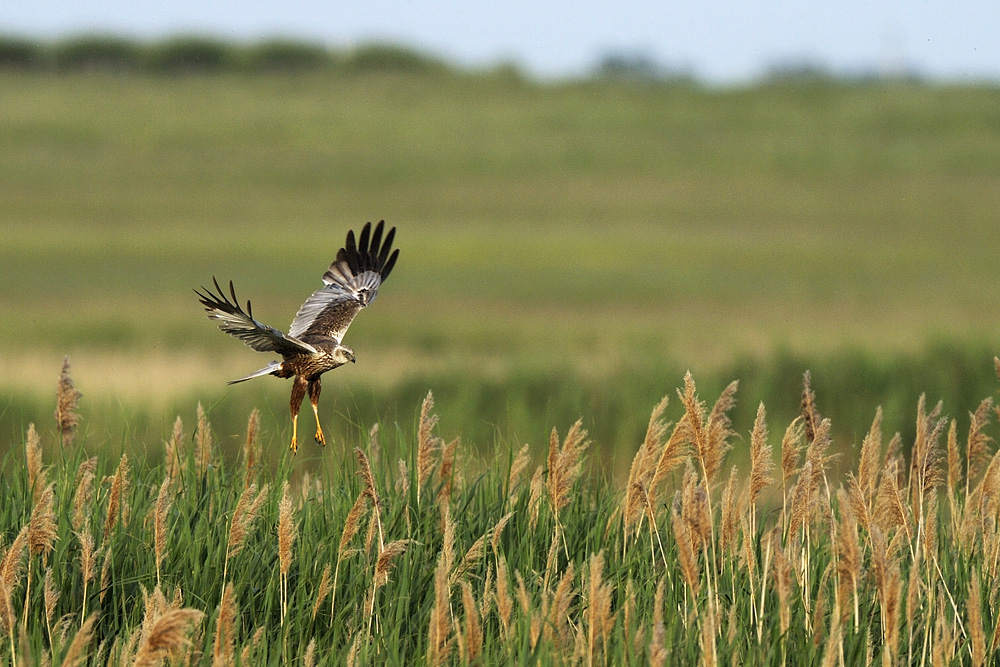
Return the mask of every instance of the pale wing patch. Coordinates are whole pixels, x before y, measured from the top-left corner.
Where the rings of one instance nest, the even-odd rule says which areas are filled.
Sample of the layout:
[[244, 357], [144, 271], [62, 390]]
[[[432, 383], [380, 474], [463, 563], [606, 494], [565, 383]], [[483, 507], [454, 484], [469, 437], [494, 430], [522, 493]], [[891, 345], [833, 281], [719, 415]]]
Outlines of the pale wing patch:
[[311, 333], [321, 333], [332, 336], [340, 342], [356, 312], [374, 301], [381, 281], [381, 276], [375, 271], [365, 271], [357, 276], [349, 275], [350, 269], [345, 265], [336, 264], [322, 276], [327, 286], [312, 293], [299, 310], [290, 327], [289, 335], [293, 337], [303, 336], [318, 321], [327, 320], [330, 328], [322, 332], [316, 331]]

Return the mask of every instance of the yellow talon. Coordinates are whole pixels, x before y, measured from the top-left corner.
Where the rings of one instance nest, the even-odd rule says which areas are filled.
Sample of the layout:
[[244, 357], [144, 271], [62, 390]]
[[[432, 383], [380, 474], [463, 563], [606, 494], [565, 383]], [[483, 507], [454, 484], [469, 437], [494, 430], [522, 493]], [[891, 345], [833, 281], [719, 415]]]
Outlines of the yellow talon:
[[[317, 429], [315, 436], [314, 435], [315, 439], [318, 444], [325, 447], [326, 441], [321, 428], [319, 419], [318, 410], [318, 406], [317, 402], [312, 402], [312, 406], [315, 417]], [[318, 399], [318, 393], [317, 395], [317, 401]]]

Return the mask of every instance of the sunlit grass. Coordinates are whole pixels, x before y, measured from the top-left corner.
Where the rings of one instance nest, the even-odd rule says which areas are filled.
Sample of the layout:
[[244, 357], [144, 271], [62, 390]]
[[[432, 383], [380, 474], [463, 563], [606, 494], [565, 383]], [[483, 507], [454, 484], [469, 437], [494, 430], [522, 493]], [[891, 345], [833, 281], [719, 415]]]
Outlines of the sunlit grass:
[[[781, 387], [810, 367], [818, 381], [847, 386], [858, 375], [881, 389], [876, 402], [904, 402], [925, 386], [947, 386], [949, 406], [970, 410], [958, 385], [985, 386], [973, 360], [995, 352], [1000, 197], [995, 166], [1000, 163], [996, 88], [866, 84], [705, 90], [690, 85], [633, 86], [610, 82], [541, 84], [483, 76], [4, 76], [0, 108], [0, 170], [3, 174], [0, 388], [13, 404], [42, 415], [59, 362], [69, 353], [90, 396], [117, 408], [93, 415], [100, 437], [124, 432], [121, 422], [162, 424], [198, 395], [214, 406], [217, 423], [232, 431], [239, 412], [270, 405], [276, 431], [288, 391], [280, 381], [227, 389], [224, 381], [264, 365], [266, 359], [225, 336], [206, 319], [191, 290], [217, 277], [232, 280], [263, 321], [284, 329], [333, 256], [349, 228], [384, 217], [399, 228], [400, 262], [375, 303], [352, 326], [347, 341], [359, 353], [357, 366], [328, 375], [329, 422], [371, 421], [435, 388], [465, 437], [486, 448], [505, 429], [528, 435], [587, 414], [602, 449], [628, 441], [621, 428], [688, 368], [714, 386], [747, 369]], [[23, 430], [22, 415], [0, 409], [5, 447]], [[866, 420], [864, 404], [839, 417], [853, 433]], [[912, 378], [911, 365], [939, 375]], [[737, 419], [753, 419], [751, 405]]]
[[[684, 354], [744, 353], [749, 346], [788, 344], [806, 353], [854, 343], [912, 349], [932, 335], [981, 335], [993, 327], [988, 294], [998, 277], [995, 172], [1000, 139], [990, 121], [997, 91], [909, 86], [765, 87], [720, 92], [687, 87], [629, 87], [610, 83], [542, 86], [484, 78], [383, 76], [349, 77], [30, 77], [4, 75], [0, 164], [5, 174], [4, 321], [6, 345], [18, 350], [45, 339], [61, 353], [78, 328], [104, 331], [117, 348], [186, 340], [213, 354], [225, 348], [196, 317], [183, 317], [189, 289], [216, 275], [231, 278], [280, 325], [287, 322], [350, 228], [382, 216], [398, 226], [402, 260], [378, 307], [365, 315], [372, 325], [364, 337], [397, 327], [462, 349], [489, 330], [500, 345], [507, 334], [544, 331], [532, 345], [564, 350], [573, 335], [557, 323], [567, 315], [583, 338], [603, 335], [615, 348], [628, 349], [638, 327]], [[502, 328], [489, 316], [504, 313]], [[729, 315], [737, 326], [717, 324]]]

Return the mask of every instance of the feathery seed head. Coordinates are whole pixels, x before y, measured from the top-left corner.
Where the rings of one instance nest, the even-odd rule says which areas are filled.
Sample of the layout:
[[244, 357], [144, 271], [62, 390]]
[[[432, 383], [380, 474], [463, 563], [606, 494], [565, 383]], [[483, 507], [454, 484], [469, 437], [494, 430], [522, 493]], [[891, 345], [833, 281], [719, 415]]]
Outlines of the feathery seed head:
[[235, 664], [235, 647], [236, 621], [238, 614], [238, 608], [232, 582], [228, 582], [225, 586], [219, 608], [213, 645], [213, 667], [222, 667]]
[[167, 542], [166, 535], [168, 514], [173, 502], [173, 497], [170, 493], [171, 480], [168, 474], [164, 479], [158, 492], [154, 515], [154, 549], [156, 565], [158, 573], [164, 556]]
[[737, 526], [740, 520], [741, 516], [736, 490], [737, 484], [737, 467], [733, 466], [725, 489], [722, 510], [720, 533], [720, 550], [725, 551], [732, 549], [736, 543]]
[[258, 456], [258, 449], [257, 440], [259, 432], [260, 418], [260, 413], [258, 409], [254, 407], [248, 419], [246, 437], [244, 445], [245, 475], [245, 485], [249, 485]]
[[410, 486], [409, 472], [406, 462], [403, 458], [399, 458], [397, 467], [398, 473], [395, 483], [395, 489], [398, 495], [404, 497], [408, 494]]
[[661, 417], [668, 403], [668, 397], [664, 396], [654, 408], [651, 414], [645, 437], [634, 457], [630, 469], [623, 506], [623, 514], [626, 530], [638, 521], [650, 500], [650, 494], [656, 495], [654, 488], [660, 480], [657, 476], [662, 463], [664, 470], [663, 475], [667, 474], [667, 470], [680, 464], [682, 457], [677, 456], [677, 447], [668, 453], [664, 440], [668, 427]]
[[968, 480], [977, 480], [991, 456], [990, 449], [991, 438], [983, 431], [990, 421], [990, 414], [993, 404], [992, 398], [987, 398], [981, 402], [978, 408], [970, 414], [970, 423], [966, 449], [968, 465]]
[[46, 620], [50, 623], [54, 617], [57, 604], [61, 593], [55, 584], [51, 567], [47, 567], [45, 571], [43, 589], [43, 596]]
[[479, 613], [473, 594], [471, 586], [465, 580], [461, 583], [463, 607], [465, 616], [462, 643], [464, 656], [468, 663], [475, 663], [478, 659], [482, 650], [483, 635]]
[[389, 575], [393, 567], [395, 559], [405, 552], [412, 540], [408, 539], [403, 539], [387, 543], [377, 560], [375, 570], [374, 579], [375, 589], [384, 586], [388, 581]]
[[572, 486], [578, 478], [582, 468], [582, 452], [591, 444], [587, 438], [587, 431], [582, 428], [582, 420], [577, 420], [570, 429], [560, 448], [557, 430], [553, 429], [550, 440], [548, 480], [547, 480], [550, 503], [557, 518], [559, 511], [569, 503]]
[[124, 507], [122, 499], [130, 484], [128, 477], [130, 471], [127, 454], [123, 454], [112, 480], [112, 484], [108, 504], [103, 536], [103, 540], [106, 544], [117, 527], [120, 517], [124, 518]]
[[970, 579], [970, 588], [967, 607], [967, 621], [971, 638], [972, 664], [978, 667], [985, 663], [985, 638], [983, 625], [982, 612], [981, 588], [978, 575], [973, 574]]
[[876, 413], [871, 426], [863, 441], [858, 468], [857, 482], [864, 497], [869, 503], [876, 489], [876, 482], [880, 464], [882, 444], [882, 423], [883, 417], [881, 405], [876, 409]]
[[428, 663], [433, 666], [444, 664], [447, 660], [452, 645], [452, 623], [450, 609], [451, 586], [449, 577], [450, 559], [446, 554], [446, 550], [451, 548], [446, 544], [439, 556], [434, 578], [434, 603], [430, 615], [429, 626]]
[[83, 531], [76, 534], [81, 546], [80, 559], [81, 574], [84, 584], [94, 580], [96, 575], [95, 568], [95, 563], [97, 555], [94, 550], [94, 540], [88, 528], [84, 527]]
[[803, 418], [805, 429], [805, 437], [807, 442], [811, 442], [814, 438], [815, 433], [822, 419], [816, 407], [816, 400], [815, 395], [811, 386], [811, 372], [807, 369], [803, 375], [803, 385], [801, 407], [801, 415]]
[[540, 465], [536, 467], [531, 480], [528, 503], [529, 519], [529, 527], [534, 530], [538, 520], [542, 495], [545, 487], [544, 474], [543, 467]]
[[232, 558], [241, 551], [267, 496], [270, 487], [266, 483], [258, 492], [256, 483], [252, 483], [241, 493], [231, 519], [227, 550], [227, 557]]
[[292, 548], [297, 535], [297, 528], [295, 524], [294, 511], [289, 492], [289, 483], [285, 481], [283, 487], [282, 497], [279, 503], [279, 523], [278, 527], [280, 571], [283, 576], [288, 574], [292, 558]]
[[495, 585], [496, 587], [495, 597], [497, 605], [497, 609], [501, 625], [501, 635], [506, 638], [509, 628], [510, 621], [513, 610], [513, 600], [511, 597], [509, 589], [509, 574], [506, 561], [503, 555], [499, 554], [497, 558], [497, 573]]
[[946, 483], [949, 494], [957, 493], [963, 478], [962, 473], [961, 455], [958, 448], [957, 421], [953, 418], [950, 423], [947, 439], [947, 476]]
[[663, 616], [663, 610], [666, 579], [666, 575], [662, 575], [658, 583], [654, 599], [651, 640], [649, 650], [650, 665], [661, 665], [666, 664], [668, 657], [668, 650], [666, 645], [665, 628]]
[[321, 605], [332, 589], [333, 585], [331, 574], [332, 570], [330, 563], [326, 563], [322, 572], [320, 583], [318, 588], [316, 600], [314, 604], [312, 615], [314, 621]]
[[79, 532], [90, 515], [91, 509], [90, 505], [93, 494], [93, 485], [95, 478], [96, 456], [84, 462], [78, 471], [76, 489], [73, 502], [73, 511], [71, 521], [74, 530]]
[[771, 447], [768, 443], [768, 434], [766, 422], [766, 411], [763, 403], [760, 402], [751, 436], [751, 472], [748, 496], [748, 505], [755, 504], [761, 492], [768, 486], [774, 482], [771, 472], [774, 466]]
[[213, 440], [211, 429], [211, 425], [200, 402], [197, 407], [197, 422], [195, 438], [195, 459], [199, 478], [204, 476], [210, 466], [213, 454], [212, 450]]
[[787, 428], [782, 440], [781, 458], [782, 478], [783, 484], [793, 477], [798, 469], [800, 453], [803, 448], [802, 442], [805, 430], [804, 419], [798, 415]]
[[359, 495], [347, 516], [345, 522], [338, 548], [338, 558], [343, 558], [351, 541], [358, 531], [363, 516], [367, 505], [372, 501], [367, 490], [363, 490]]
[[169, 657], [176, 657], [191, 644], [190, 635], [191, 628], [201, 621], [204, 616], [203, 612], [195, 609], [186, 608], [184, 609], [171, 609], [160, 616], [152, 626], [149, 632], [144, 634], [133, 662], [133, 667], [158, 667], [163, 659]]
[[167, 473], [171, 480], [176, 480], [183, 470], [185, 462], [181, 454], [181, 448], [183, 441], [183, 423], [181, 417], [177, 416], [173, 426], [172, 434], [171, 438], [164, 443], [165, 447], [164, 454]]
[[46, 484], [46, 474], [43, 467], [40, 439], [35, 428], [34, 423], [30, 423], [28, 429], [25, 443], [26, 467], [29, 488], [33, 491], [33, 500], [37, 501]]
[[422, 403], [418, 431], [417, 464], [417, 495], [419, 500], [422, 489], [430, 477], [434, 467], [433, 452], [440, 447], [441, 439], [433, 435], [433, 430], [438, 421], [438, 416], [431, 413], [434, 403], [432, 392], [429, 392]]
[[42, 492], [32, 511], [28, 524], [27, 541], [29, 554], [33, 557], [40, 555], [45, 559], [53, 549], [57, 538], [58, 526], [55, 519], [54, 502], [54, 484], [49, 484]]
[[374, 506], [379, 506], [379, 497], [377, 491], [373, 473], [368, 459], [365, 453], [359, 448], [355, 448], [354, 452], [359, 465], [359, 469], [357, 473], [362, 479], [364, 484], [364, 492], [369, 498]]
[[531, 457], [529, 451], [529, 445], [525, 444], [520, 449], [512, 461], [508, 476], [507, 488], [509, 496], [514, 497], [515, 494], [524, 472], [530, 463]]
[[684, 579], [693, 594], [697, 596], [700, 590], [700, 575], [698, 561], [690, 529], [682, 517], [681, 498], [679, 491], [675, 496], [671, 513], [671, 522], [677, 544], [680, 568]]
[[507, 524], [513, 516], [514, 512], [510, 512], [499, 519], [494, 527], [490, 538], [490, 542], [492, 549], [495, 554], [499, 554], [499, 543], [502, 534]]
[[87, 656], [87, 647], [91, 642], [93, 631], [93, 627], [100, 615], [96, 612], [92, 612], [85, 620], [71, 642], [63, 658], [62, 667], [82, 667], [85, 663]]
[[460, 438], [456, 438], [442, 448], [442, 453], [441, 464], [438, 471], [438, 477], [440, 485], [437, 500], [439, 504], [443, 502], [450, 502], [455, 472], [454, 466], [457, 448], [460, 442]]
[[76, 412], [77, 404], [82, 395], [75, 387], [70, 375], [70, 366], [68, 355], [64, 360], [57, 389], [57, 405], [55, 413], [55, 419], [60, 433], [63, 446], [68, 447], [73, 443], [80, 417]]

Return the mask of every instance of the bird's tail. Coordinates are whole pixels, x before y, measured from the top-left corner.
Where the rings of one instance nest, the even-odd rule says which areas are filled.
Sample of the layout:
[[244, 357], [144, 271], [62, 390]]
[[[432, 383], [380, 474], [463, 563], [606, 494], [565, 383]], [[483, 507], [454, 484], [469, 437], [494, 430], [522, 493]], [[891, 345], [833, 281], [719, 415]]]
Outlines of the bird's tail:
[[269, 365], [250, 374], [244, 377], [228, 382], [228, 384], [233, 384], [268, 375], [274, 374], [281, 368], [281, 363], [273, 360]]

